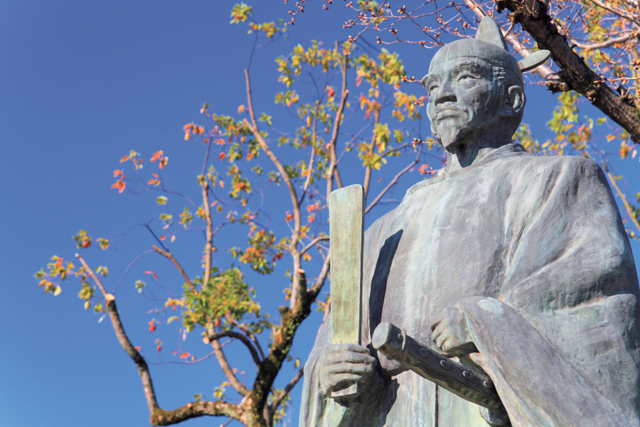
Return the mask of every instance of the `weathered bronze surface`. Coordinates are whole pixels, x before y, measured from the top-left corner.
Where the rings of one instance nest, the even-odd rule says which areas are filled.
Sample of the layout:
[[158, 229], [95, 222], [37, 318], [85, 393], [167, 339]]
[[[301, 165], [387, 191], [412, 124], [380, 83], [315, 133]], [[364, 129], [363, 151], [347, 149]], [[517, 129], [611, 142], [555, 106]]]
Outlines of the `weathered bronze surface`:
[[[411, 186], [400, 205], [373, 223], [364, 234], [360, 344], [333, 344], [331, 321], [322, 328], [306, 365], [300, 426], [419, 427], [553, 426], [562, 427], [640, 427], [640, 316], [638, 278], [626, 232], [605, 175], [596, 163], [586, 158], [532, 155], [511, 140], [519, 125], [526, 101], [521, 69], [530, 69], [546, 58], [546, 53], [518, 62], [508, 52], [499, 28], [492, 18], [484, 17], [475, 39], [462, 39], [438, 50], [423, 81], [429, 95], [427, 110], [433, 134], [446, 151], [447, 163], [437, 176]], [[416, 341], [491, 378], [505, 411], [490, 411], [417, 374], [403, 361], [387, 357], [372, 347], [372, 333], [382, 321], [398, 326]], [[364, 393], [334, 399], [332, 392], [358, 384]]]

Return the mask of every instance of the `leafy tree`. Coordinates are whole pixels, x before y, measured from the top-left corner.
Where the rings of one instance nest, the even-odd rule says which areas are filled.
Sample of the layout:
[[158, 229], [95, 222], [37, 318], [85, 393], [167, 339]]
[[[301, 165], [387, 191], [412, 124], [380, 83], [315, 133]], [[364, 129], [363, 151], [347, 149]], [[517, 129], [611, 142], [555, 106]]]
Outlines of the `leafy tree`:
[[[198, 202], [164, 184], [162, 173], [168, 165], [168, 156], [160, 150], [150, 156], [152, 172], [142, 167], [147, 157], [133, 150], [121, 159], [122, 168], [115, 170], [113, 189], [120, 193], [157, 192], [158, 215], [146, 224], [151, 250], [173, 265], [183, 278], [182, 290], [168, 289], [164, 301], [165, 321], [181, 335], [201, 333], [204, 345], [210, 346], [227, 380], [216, 388], [210, 401], [200, 395], [176, 410], [159, 408], [146, 359], [126, 334], [116, 304], [116, 286], [108, 282], [106, 266], [91, 267], [79, 253], [74, 260], [56, 256], [36, 276], [43, 290], [58, 295], [65, 280], [75, 277], [81, 282], [79, 296], [85, 308], [109, 317], [119, 342], [139, 369], [152, 425], [170, 425], [203, 415], [228, 417], [249, 426], [270, 426], [283, 418], [292, 389], [302, 377], [302, 365], [288, 355], [300, 325], [316, 308], [326, 320], [331, 299], [321, 300], [330, 271], [327, 200], [331, 190], [360, 181], [365, 189], [367, 214], [386, 200], [400, 180], [412, 171], [428, 177], [443, 160], [441, 148], [422, 128], [420, 111], [426, 100], [415, 76], [408, 76], [398, 55], [385, 49], [373, 55], [361, 41], [372, 31], [381, 46], [407, 42], [420, 49], [437, 47], [457, 37], [473, 36], [478, 20], [484, 13], [498, 16], [514, 49], [526, 56], [540, 47], [551, 50], [558, 71], [544, 64], [527, 77], [532, 84], [543, 84], [561, 94], [549, 125], [554, 137], [540, 143], [524, 123], [514, 138], [530, 151], [545, 155], [578, 154], [596, 159], [606, 171], [635, 229], [627, 230], [633, 238], [639, 230], [637, 203], [623, 193], [607, 152], [598, 145], [620, 139], [619, 156], [629, 161], [637, 155], [632, 143], [640, 140], [637, 115], [638, 63], [636, 46], [638, 13], [636, 0], [617, 0], [603, 4], [599, 0], [563, 1], [503, 1], [476, 3], [472, 0], [454, 1], [440, 7], [433, 1], [422, 2], [414, 8], [362, 0], [345, 4], [354, 11], [354, 18], [344, 24], [356, 31], [347, 41], [326, 45], [319, 42], [296, 46], [290, 54], [276, 59], [282, 91], [275, 94], [275, 105], [269, 113], [260, 111], [253, 102], [250, 74], [246, 70], [246, 102], [232, 114], [215, 111], [207, 104], [201, 108], [201, 119], [184, 126], [186, 142], [203, 146], [203, 168], [193, 172], [200, 189]], [[300, 0], [291, 12], [291, 23], [254, 21], [251, 7], [240, 3], [231, 10], [232, 24], [248, 25], [249, 32], [272, 41], [285, 33], [306, 4]], [[264, 313], [251, 282], [264, 275], [285, 290], [279, 313]], [[171, 252], [171, 243], [184, 230], [203, 234], [203, 251], [196, 254]], [[252, 383], [243, 382], [229, 359], [228, 349], [240, 346], [249, 354], [254, 365], [241, 368], [253, 375]], [[83, 229], [74, 237], [78, 250], [86, 251], [95, 243], [107, 251], [112, 239], [92, 239]], [[186, 273], [180, 260], [190, 256], [202, 257], [202, 272], [194, 277]], [[586, 118], [579, 110], [582, 95], [608, 117]], [[298, 372], [279, 390], [274, 384], [285, 363], [292, 363]], [[280, 127], [275, 109], [289, 111], [298, 125], [282, 131]], [[154, 285], [138, 280], [134, 286], [142, 293], [160, 289], [153, 272]], [[236, 241], [229, 245], [218, 236], [230, 228]], [[279, 193], [285, 195], [288, 204], [263, 202]], [[175, 357], [197, 363], [193, 354], [174, 351]], [[161, 323], [153, 318], [147, 327], [152, 334]], [[163, 343], [156, 339], [156, 351], [162, 351]], [[332, 1], [326, 0], [321, 5], [327, 10]], [[622, 84], [617, 92], [610, 87]]]
[[[76, 260], [56, 256], [36, 276], [43, 290], [58, 295], [66, 279], [78, 278], [84, 308], [109, 317], [120, 344], [139, 369], [152, 425], [170, 425], [203, 415], [224, 416], [250, 426], [270, 426], [283, 418], [291, 391], [303, 375], [301, 363], [288, 355], [299, 325], [317, 308], [326, 319], [331, 301], [319, 299], [329, 273], [330, 260], [327, 201], [330, 192], [346, 183], [361, 182], [367, 195], [367, 213], [384, 200], [403, 176], [412, 171], [426, 175], [434, 170], [425, 162], [428, 151], [438, 165], [443, 159], [434, 140], [423, 135], [420, 129], [420, 108], [426, 99], [400, 90], [406, 73], [398, 55], [384, 50], [374, 56], [348, 41], [327, 46], [319, 42], [296, 46], [290, 54], [275, 59], [282, 90], [274, 95], [276, 107], [290, 111], [298, 125], [282, 132], [271, 114], [258, 111], [253, 102], [250, 74], [246, 70], [246, 102], [232, 115], [214, 111], [208, 103], [201, 108], [201, 120], [184, 126], [185, 141], [203, 146], [203, 168], [194, 172], [200, 191], [198, 202], [166, 186], [162, 173], [170, 164], [164, 150], [147, 157], [133, 150], [120, 159], [121, 167], [115, 170], [112, 189], [123, 194], [157, 191], [158, 215], [144, 225], [149, 232], [151, 250], [173, 264], [184, 280], [180, 294], [175, 295], [176, 287], [168, 290], [163, 304], [167, 322], [153, 319], [147, 324], [150, 334], [166, 323], [180, 334], [201, 333], [204, 345], [210, 346], [227, 380], [216, 388], [210, 401], [199, 395], [178, 409], [160, 409], [145, 355], [127, 336], [116, 303], [116, 285], [109, 282], [107, 267], [90, 266], [85, 255], [76, 254]], [[240, 3], [231, 10], [232, 23], [249, 25], [248, 31], [270, 40], [287, 31], [287, 25], [281, 22], [258, 23], [252, 19], [252, 7]], [[275, 315], [264, 312], [250, 281], [267, 274], [284, 289], [283, 304]], [[203, 254], [174, 254], [170, 245], [184, 230], [203, 233]], [[254, 365], [241, 368], [255, 375], [251, 384], [244, 383], [229, 358], [229, 348], [236, 350], [239, 343], [248, 352]], [[113, 239], [100, 238], [93, 240], [84, 229], [74, 237], [78, 250], [87, 251], [94, 242], [107, 251]], [[188, 255], [202, 257], [202, 272], [194, 277], [187, 274], [180, 259]], [[298, 371], [280, 390], [274, 386], [276, 378], [286, 362], [291, 362]], [[155, 273], [147, 271], [154, 284], [136, 281], [135, 288], [142, 293], [161, 290]], [[287, 195], [288, 205], [263, 204], [263, 200], [281, 191]], [[236, 242], [218, 248], [220, 234], [232, 227]], [[195, 355], [174, 350], [174, 357], [196, 363]], [[274, 219], [287, 225], [286, 234], [268, 223]], [[155, 351], [162, 351], [164, 345], [158, 338]], [[355, 170], [363, 173], [357, 181]]]

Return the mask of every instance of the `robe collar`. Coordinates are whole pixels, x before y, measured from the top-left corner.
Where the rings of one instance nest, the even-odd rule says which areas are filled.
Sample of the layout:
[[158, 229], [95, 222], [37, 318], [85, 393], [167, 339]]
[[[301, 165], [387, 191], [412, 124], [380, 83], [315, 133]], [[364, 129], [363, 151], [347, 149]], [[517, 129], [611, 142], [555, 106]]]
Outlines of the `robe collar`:
[[437, 175], [431, 178], [420, 182], [414, 185], [407, 190], [406, 195], [408, 196], [424, 187], [444, 181], [456, 176], [464, 174], [479, 167], [482, 167], [506, 155], [532, 155], [526, 151], [522, 145], [515, 143], [508, 143], [492, 151], [482, 159], [466, 167], [450, 173], [445, 172], [444, 167], [437, 172]]

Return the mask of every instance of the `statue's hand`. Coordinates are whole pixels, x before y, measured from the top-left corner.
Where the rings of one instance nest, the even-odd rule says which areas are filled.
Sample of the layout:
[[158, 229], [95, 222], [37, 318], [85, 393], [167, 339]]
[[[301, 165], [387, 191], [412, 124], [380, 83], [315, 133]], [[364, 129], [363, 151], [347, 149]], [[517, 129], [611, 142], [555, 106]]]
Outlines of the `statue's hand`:
[[354, 344], [338, 344], [327, 346], [318, 360], [318, 370], [321, 390], [325, 395], [348, 387], [354, 384], [359, 383], [366, 387], [376, 374], [375, 369], [377, 362], [375, 358], [371, 356], [370, 352], [367, 348]]
[[447, 307], [437, 316], [431, 319], [432, 339], [435, 343], [443, 352], [452, 356], [462, 356], [477, 351], [470, 335], [465, 316], [459, 308], [455, 307]]

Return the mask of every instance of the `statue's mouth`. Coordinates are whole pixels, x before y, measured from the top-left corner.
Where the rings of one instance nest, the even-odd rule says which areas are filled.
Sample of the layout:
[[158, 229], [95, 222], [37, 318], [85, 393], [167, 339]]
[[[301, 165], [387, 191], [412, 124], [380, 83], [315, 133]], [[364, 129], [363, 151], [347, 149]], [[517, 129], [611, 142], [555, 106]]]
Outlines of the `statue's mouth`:
[[459, 108], [454, 108], [448, 107], [441, 110], [437, 111], [436, 115], [436, 119], [437, 121], [453, 117], [456, 117], [460, 115], [461, 111]]

